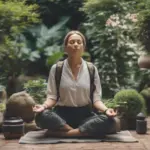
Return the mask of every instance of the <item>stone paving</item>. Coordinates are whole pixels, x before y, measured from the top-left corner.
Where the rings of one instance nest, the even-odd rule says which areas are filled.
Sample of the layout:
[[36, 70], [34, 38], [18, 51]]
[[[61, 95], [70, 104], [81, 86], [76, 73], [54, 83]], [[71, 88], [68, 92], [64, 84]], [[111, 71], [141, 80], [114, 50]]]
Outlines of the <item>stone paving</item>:
[[2, 134], [0, 134], [0, 150], [80, 150], [78, 149], [87, 150], [124, 150], [150, 150], [150, 141], [149, 143], [150, 135], [150, 117], [147, 118], [148, 124], [148, 129], [147, 134], [141, 135], [138, 134], [134, 131], [130, 131], [133, 136], [140, 141], [136, 143], [130, 143], [112, 142], [108, 142], [90, 143], [69, 143], [61, 144], [40, 144], [36, 145], [26, 144], [18, 144], [18, 140], [5, 140]]

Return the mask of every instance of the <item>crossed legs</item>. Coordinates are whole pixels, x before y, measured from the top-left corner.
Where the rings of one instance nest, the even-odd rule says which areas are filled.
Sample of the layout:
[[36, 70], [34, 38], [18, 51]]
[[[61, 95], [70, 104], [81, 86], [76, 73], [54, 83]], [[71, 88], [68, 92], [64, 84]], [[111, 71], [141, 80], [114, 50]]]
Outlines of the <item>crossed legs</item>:
[[46, 136], [64, 137], [74, 137], [91, 136], [95, 136], [96, 134], [103, 137], [106, 133], [111, 125], [112, 125], [113, 121], [114, 120], [110, 119], [103, 115], [104, 116], [98, 116], [91, 117], [77, 128], [73, 128], [69, 125], [68, 125], [64, 119], [63, 119], [58, 115], [56, 113], [49, 110], [45, 110], [45, 111], [41, 113], [36, 116], [35, 120], [38, 126], [44, 129], [48, 129], [46, 133]]

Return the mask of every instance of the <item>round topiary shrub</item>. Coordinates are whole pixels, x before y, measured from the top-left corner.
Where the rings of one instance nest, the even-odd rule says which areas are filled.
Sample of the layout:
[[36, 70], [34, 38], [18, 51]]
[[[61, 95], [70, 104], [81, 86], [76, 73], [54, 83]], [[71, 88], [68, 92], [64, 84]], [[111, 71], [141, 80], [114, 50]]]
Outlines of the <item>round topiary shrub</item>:
[[132, 129], [132, 130], [136, 129], [136, 117], [138, 113], [142, 112], [146, 114], [145, 101], [141, 94], [139, 94], [136, 90], [130, 89], [125, 89], [127, 90], [122, 90], [117, 93], [116, 94], [114, 97], [114, 101], [119, 104], [121, 103], [123, 104], [124, 102], [126, 109], [124, 109], [124, 114], [122, 118], [121, 116], [121, 128], [124, 129]]
[[147, 89], [144, 89], [139, 93], [144, 97], [147, 109], [147, 113], [150, 114], [150, 88], [145, 88]]
[[132, 117], [136, 117], [137, 114], [142, 111], [143, 112], [145, 113], [146, 108], [145, 107], [145, 103], [144, 99], [141, 94], [139, 94], [136, 90], [130, 89], [125, 89], [127, 90], [122, 90], [117, 93], [116, 94], [114, 97], [114, 101], [117, 103], [126, 102], [127, 109], [126, 114], [126, 116], [130, 118]]

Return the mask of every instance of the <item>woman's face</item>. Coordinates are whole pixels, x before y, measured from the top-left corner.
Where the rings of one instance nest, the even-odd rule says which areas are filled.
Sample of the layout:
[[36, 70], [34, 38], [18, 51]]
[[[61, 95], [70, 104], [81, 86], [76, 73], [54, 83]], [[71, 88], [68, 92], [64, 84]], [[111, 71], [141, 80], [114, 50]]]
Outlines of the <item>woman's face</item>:
[[66, 51], [68, 54], [68, 56], [73, 57], [81, 57], [84, 50], [84, 45], [83, 40], [81, 36], [77, 34], [75, 34], [71, 35], [68, 39], [68, 41], [66, 47]]

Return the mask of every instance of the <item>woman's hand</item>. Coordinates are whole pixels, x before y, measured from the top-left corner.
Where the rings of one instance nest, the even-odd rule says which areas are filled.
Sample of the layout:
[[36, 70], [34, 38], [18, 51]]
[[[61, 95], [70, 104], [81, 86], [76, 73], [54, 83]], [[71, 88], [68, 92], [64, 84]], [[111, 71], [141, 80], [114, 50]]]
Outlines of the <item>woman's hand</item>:
[[112, 109], [113, 108], [108, 108], [105, 112], [106, 115], [110, 117], [113, 117], [117, 115], [117, 112]]
[[44, 105], [35, 105], [33, 108], [33, 112], [39, 113], [45, 110], [45, 109]]

